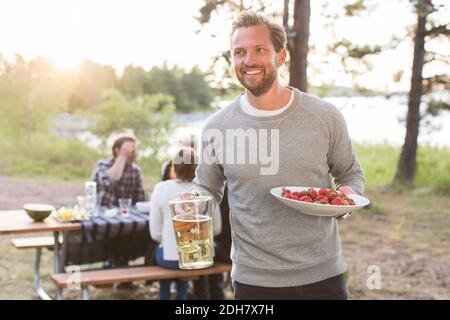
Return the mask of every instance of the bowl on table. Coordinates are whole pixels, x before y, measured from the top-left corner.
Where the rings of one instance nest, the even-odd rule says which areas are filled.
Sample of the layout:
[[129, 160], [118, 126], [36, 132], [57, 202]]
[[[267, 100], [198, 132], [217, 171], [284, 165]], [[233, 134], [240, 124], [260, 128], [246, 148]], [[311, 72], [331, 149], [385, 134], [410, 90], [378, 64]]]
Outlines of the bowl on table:
[[55, 209], [53, 206], [46, 204], [38, 204], [35, 203], [31, 204], [25, 204], [23, 208], [26, 212], [33, 220], [38, 222], [42, 221], [48, 217]]

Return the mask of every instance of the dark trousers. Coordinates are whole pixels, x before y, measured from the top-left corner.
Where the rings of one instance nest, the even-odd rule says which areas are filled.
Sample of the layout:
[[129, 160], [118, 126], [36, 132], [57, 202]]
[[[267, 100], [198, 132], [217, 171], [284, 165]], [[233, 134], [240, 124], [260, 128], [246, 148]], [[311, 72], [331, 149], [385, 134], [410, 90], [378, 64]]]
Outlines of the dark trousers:
[[[212, 275], [199, 277], [199, 279], [193, 281], [193, 295], [192, 299], [203, 300], [225, 300], [225, 289], [226, 283], [223, 274], [214, 274]], [[231, 263], [229, 248], [225, 246], [217, 246], [215, 254], [214, 261], [225, 263]]]
[[235, 299], [238, 300], [347, 300], [347, 293], [346, 286], [343, 274], [321, 281], [314, 283], [300, 286], [290, 287], [262, 287], [244, 284], [234, 281], [233, 283]]
[[[158, 247], [155, 254], [155, 258], [158, 265], [164, 268], [170, 269], [179, 270], [179, 265], [178, 261], [170, 261], [164, 260], [163, 253], [163, 247]], [[177, 287], [176, 300], [186, 300], [187, 296], [188, 286], [188, 281], [182, 280], [175, 280], [176, 285]], [[172, 281], [170, 280], [160, 280], [160, 300], [170, 300], [170, 289]]]
[[223, 274], [215, 274], [207, 276], [202, 276], [197, 280], [192, 283], [194, 284], [193, 289], [194, 299], [203, 300], [225, 300], [224, 287], [224, 283]]

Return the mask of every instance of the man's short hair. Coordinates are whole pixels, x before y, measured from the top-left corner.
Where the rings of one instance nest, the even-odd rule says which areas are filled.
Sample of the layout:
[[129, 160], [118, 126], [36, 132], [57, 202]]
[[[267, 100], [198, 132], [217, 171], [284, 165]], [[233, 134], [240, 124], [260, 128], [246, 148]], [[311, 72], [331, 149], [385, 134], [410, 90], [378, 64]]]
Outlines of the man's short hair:
[[190, 182], [194, 179], [197, 166], [198, 162], [198, 158], [196, 154], [195, 150], [189, 147], [183, 147], [177, 152], [175, 154], [172, 160], [172, 165], [174, 166], [174, 170], [178, 179], [185, 181]]
[[118, 148], [120, 149], [125, 142], [136, 142], [136, 139], [132, 137], [128, 136], [124, 136], [114, 141], [112, 148], [112, 153], [115, 158], [116, 156], [116, 148]]
[[247, 10], [245, 11], [241, 11], [238, 17], [233, 21], [232, 26], [232, 30], [230, 36], [231, 38], [236, 30], [237, 29], [243, 27], [247, 27], [259, 25], [264, 24], [269, 28], [271, 40], [275, 50], [278, 53], [282, 49], [286, 47], [287, 39], [286, 33], [284, 27], [280, 24], [274, 22], [270, 20], [264, 16], [258, 13], [251, 11]]

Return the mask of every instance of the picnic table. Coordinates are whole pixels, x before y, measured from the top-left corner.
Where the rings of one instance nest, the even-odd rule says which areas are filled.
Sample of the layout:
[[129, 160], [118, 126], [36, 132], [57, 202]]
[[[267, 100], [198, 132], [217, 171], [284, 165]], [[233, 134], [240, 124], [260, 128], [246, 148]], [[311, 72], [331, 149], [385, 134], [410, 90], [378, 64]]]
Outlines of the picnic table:
[[[110, 242], [108, 247], [116, 247], [118, 242], [128, 242], [115, 238], [108, 238], [105, 233], [116, 236], [120, 233], [128, 232], [128, 234], [134, 234], [135, 229], [129, 226], [135, 226], [140, 223], [140, 232], [145, 234], [149, 239], [148, 224], [148, 214], [135, 214], [128, 218], [110, 218], [100, 217], [81, 222], [60, 222], [52, 217], [48, 217], [42, 222], [35, 222], [28, 216], [24, 210], [12, 210], [8, 211], [0, 211], [0, 235], [53, 232], [54, 248], [54, 264], [53, 268], [55, 274], [63, 272], [64, 266], [68, 263], [89, 263], [100, 257], [106, 259], [106, 254], [90, 256], [85, 254], [86, 248], [91, 251], [89, 245], [95, 246], [96, 242], [102, 241], [102, 244]], [[39, 271], [40, 255], [39, 248], [35, 264], [35, 288], [36, 292], [41, 299], [47, 300], [51, 299], [50, 295], [40, 286], [40, 275]], [[57, 299], [61, 299], [62, 295], [61, 288], [55, 285]], [[74, 248], [77, 243], [72, 240], [75, 238], [79, 238], [83, 240], [78, 241], [78, 247]], [[82, 249], [84, 250], [84, 255], [76, 254]], [[137, 240], [129, 245], [136, 247]], [[142, 227], [143, 222], [147, 224], [144, 231]], [[119, 225], [121, 228], [114, 228]], [[149, 245], [151, 241], [146, 241]]]

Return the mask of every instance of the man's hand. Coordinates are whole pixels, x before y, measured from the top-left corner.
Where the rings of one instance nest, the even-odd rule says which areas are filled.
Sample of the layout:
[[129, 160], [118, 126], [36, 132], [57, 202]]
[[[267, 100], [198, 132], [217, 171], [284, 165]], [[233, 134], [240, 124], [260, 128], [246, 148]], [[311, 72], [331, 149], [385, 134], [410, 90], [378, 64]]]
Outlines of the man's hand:
[[[343, 186], [337, 189], [343, 194], [347, 196], [355, 193], [353, 189], [349, 186]], [[334, 217], [339, 221], [341, 221], [347, 218], [351, 215], [351, 212], [347, 213], [343, 215]]]
[[342, 193], [347, 196], [351, 194], [355, 194], [354, 190], [349, 186], [343, 186], [337, 189]]
[[136, 155], [136, 145], [134, 142], [128, 141], [124, 143], [123, 144], [119, 150], [118, 155], [119, 157], [123, 157], [127, 159], [128, 161], [132, 162], [134, 159]]
[[136, 158], [137, 153], [136, 150], [136, 142], [126, 141], [120, 148], [116, 153], [115, 160], [113, 165], [107, 172], [110, 178], [114, 181], [119, 181], [123, 174], [124, 169], [127, 163], [131, 165]]
[[195, 192], [194, 193], [190, 192], [184, 192], [179, 195], [179, 198], [185, 200], [194, 199], [194, 198], [199, 196], [199, 194]]

